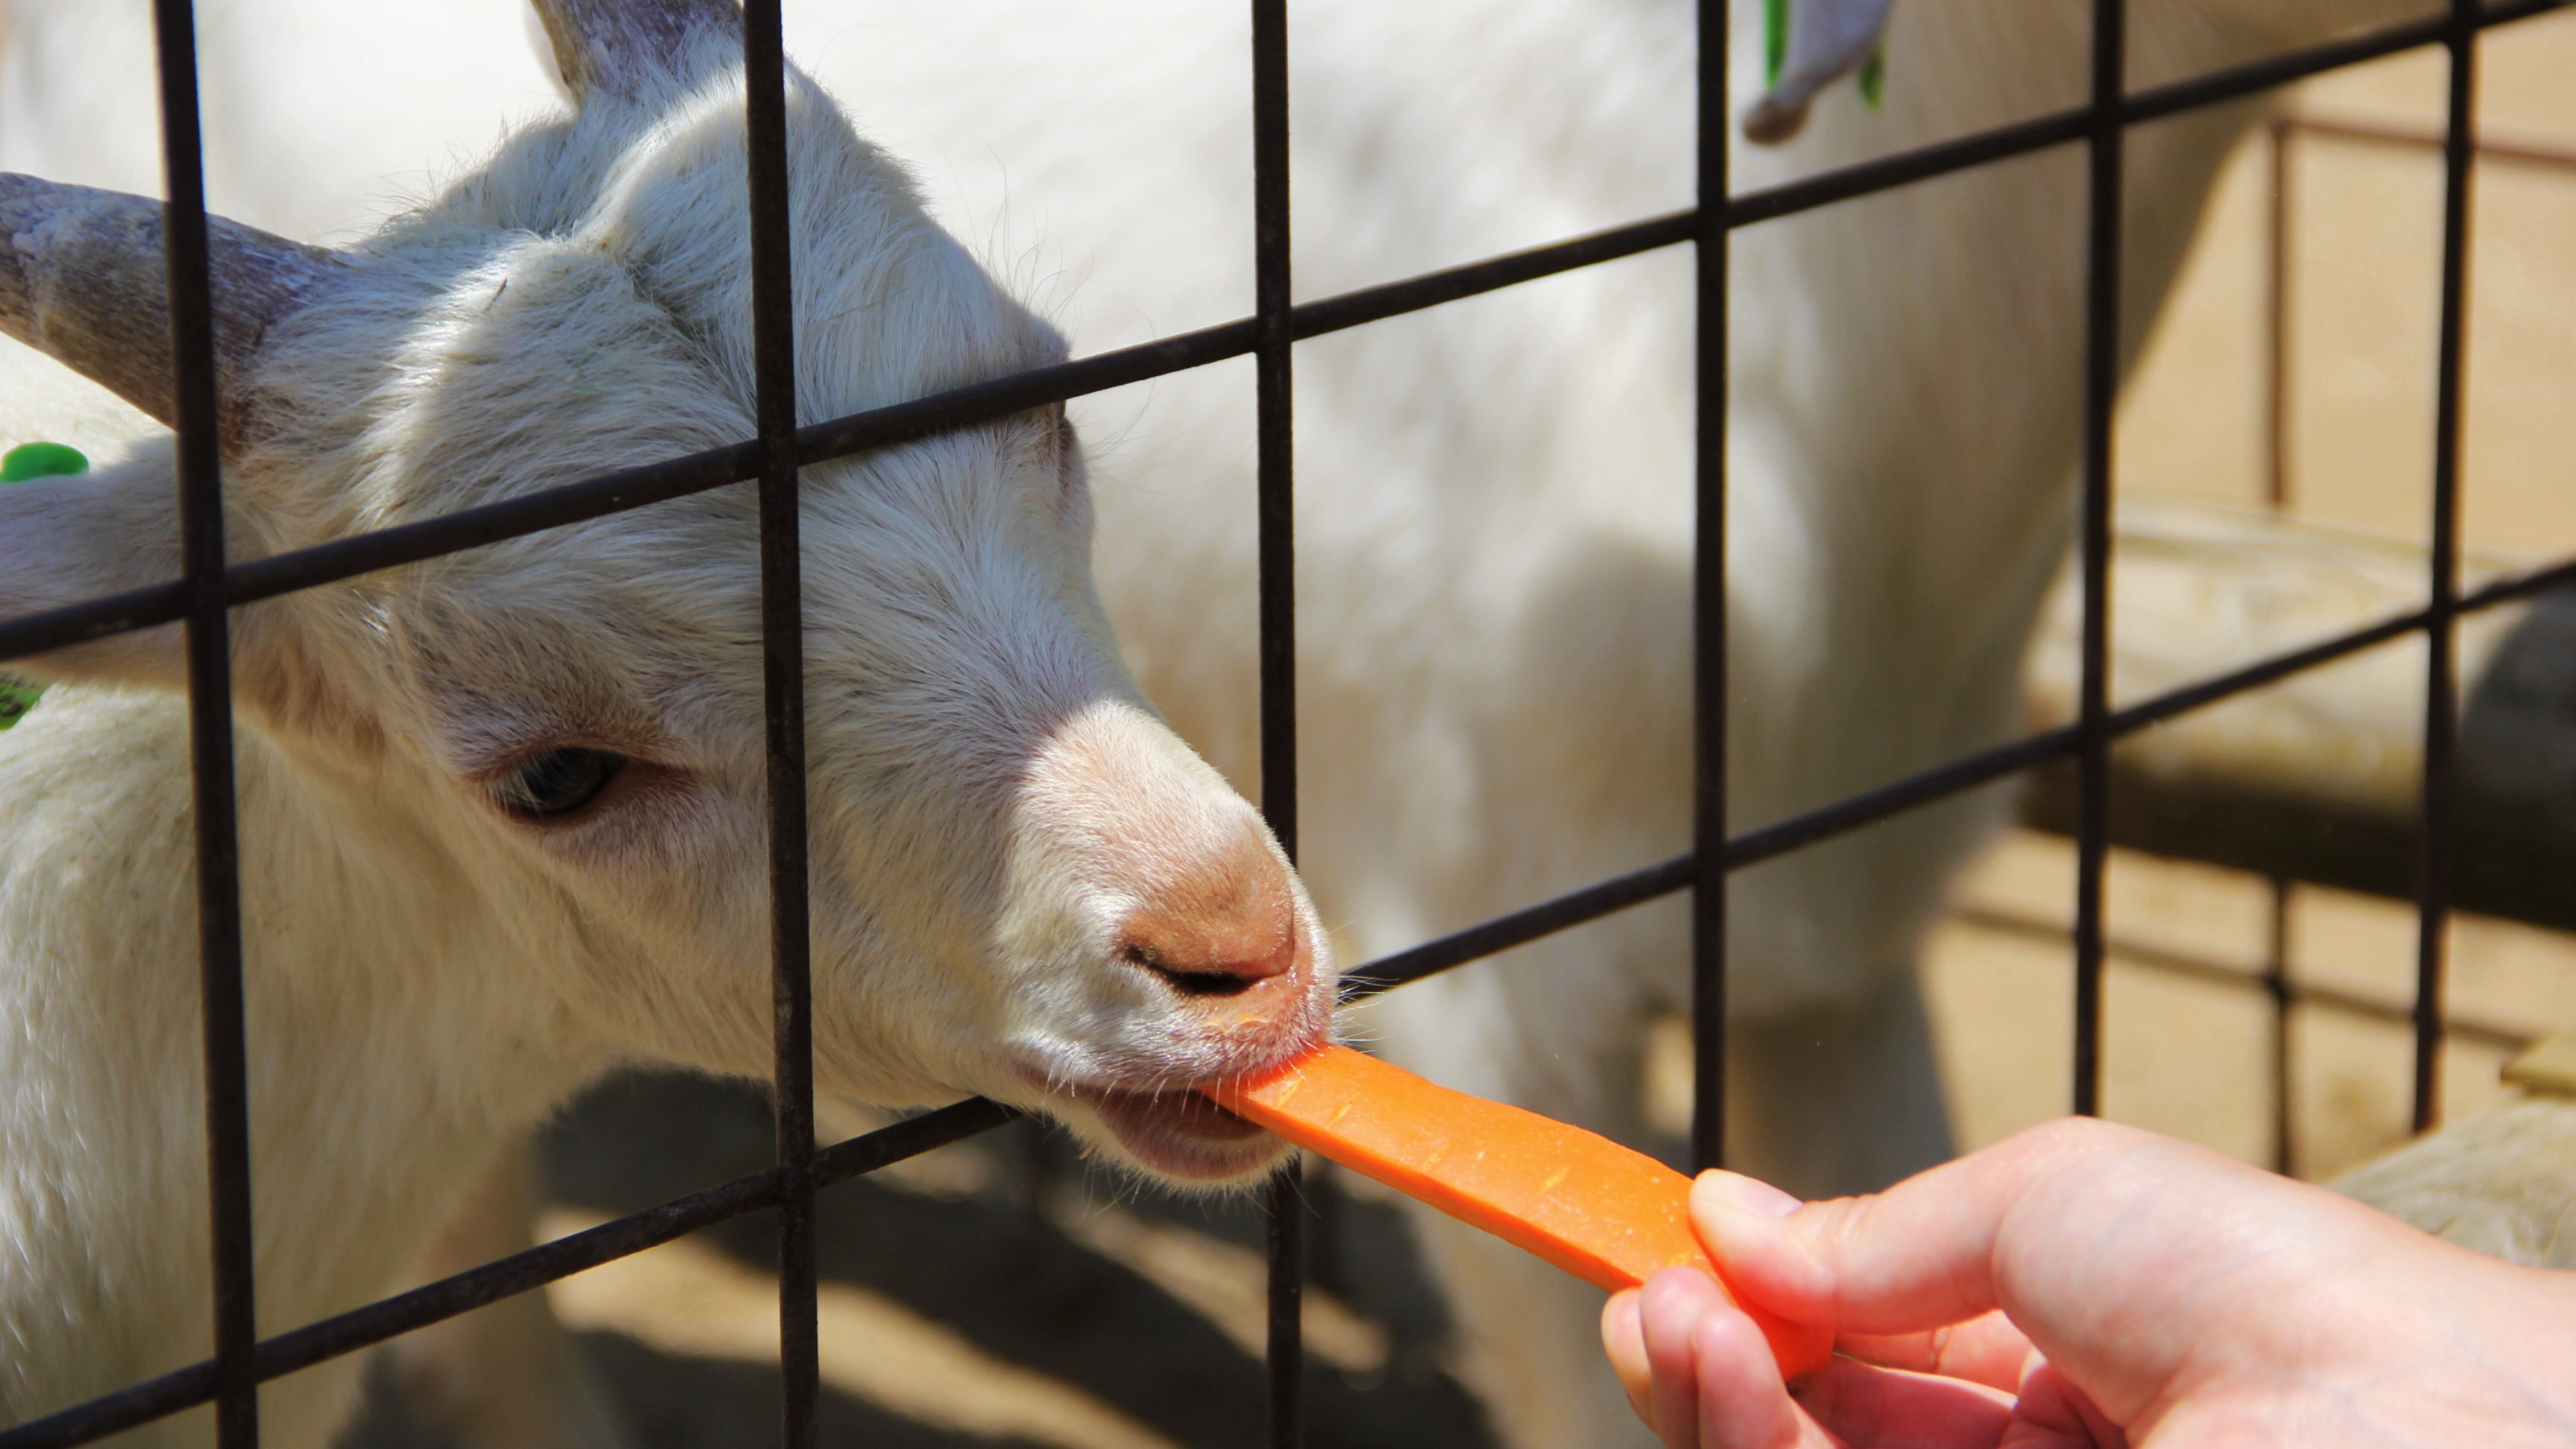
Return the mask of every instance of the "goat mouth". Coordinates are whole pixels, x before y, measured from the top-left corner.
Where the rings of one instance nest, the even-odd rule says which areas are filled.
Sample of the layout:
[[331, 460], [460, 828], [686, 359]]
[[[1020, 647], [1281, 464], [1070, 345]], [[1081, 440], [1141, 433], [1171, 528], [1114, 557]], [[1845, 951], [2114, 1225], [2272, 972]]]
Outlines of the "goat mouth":
[[1277, 1161], [1285, 1145], [1259, 1126], [1222, 1108], [1193, 1088], [1177, 1087], [1155, 1092], [1091, 1088], [1074, 1093], [1139, 1165], [1168, 1177], [1201, 1181], [1240, 1179]]

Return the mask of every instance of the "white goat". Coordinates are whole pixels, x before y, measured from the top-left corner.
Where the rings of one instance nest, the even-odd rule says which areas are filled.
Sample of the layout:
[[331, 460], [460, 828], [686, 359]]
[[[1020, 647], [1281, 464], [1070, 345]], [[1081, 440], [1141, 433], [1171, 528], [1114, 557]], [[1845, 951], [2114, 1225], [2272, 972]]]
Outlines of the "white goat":
[[[1304, 345], [1298, 399], [1306, 870], [1347, 954], [1373, 955], [1687, 847], [1690, 267], [1670, 252]], [[1733, 824], [1754, 826], [1993, 743], [2011, 732], [2024, 638], [2066, 538], [2080, 413], [2084, 166], [2072, 147], [1743, 232], [1735, 240], [1731, 555]], [[804, 0], [788, 16], [799, 45], [962, 220], [1038, 216], [1072, 280], [1059, 310], [1088, 350], [1249, 311], [1250, 213], [1241, 18], [1232, 7], [1154, 0], [1083, 9], [1043, 0], [938, 7]], [[1692, 7], [1675, 0], [1541, 7], [1302, 0], [1292, 10], [1299, 291], [1313, 296], [1689, 203]], [[1746, 873], [1733, 890], [1735, 1159], [1810, 1194], [1877, 1184], [1945, 1155], [1949, 1143], [1911, 966], [1947, 876], [1995, 816], [1993, 798], [1945, 805]], [[1100, 579], [1141, 678], [1181, 732], [1240, 783], [1255, 773], [1248, 387], [1214, 372], [1164, 380], [1150, 400], [1077, 404], [1129, 436], [1101, 491]], [[209, 93], [236, 138], [211, 171], [228, 202], [306, 233], [349, 226], [369, 195], [453, 142], [446, 118], [530, 93], [543, 79], [423, 34], [409, 53], [382, 52], [316, 0], [245, 0], [212, 9]], [[1394, 995], [1368, 1024], [1386, 1052], [1453, 1083], [1634, 1136], [1638, 1023], [1684, 996], [1683, 907], [1667, 902]], [[1893, 13], [1884, 108], [1826, 91], [1794, 145], [1736, 151], [1737, 185], [1752, 187], [2084, 101], [2089, 6], [1901, 5]], [[1593, 1344], [1594, 1295], [1477, 1235], [1422, 1220], [1468, 1338], [1467, 1370], [1517, 1445], [1606, 1444], [1634, 1431]], [[74, 173], [149, 178], [150, 149], [73, 113], [138, 68], [140, 21], [96, 3], [13, 18], [0, 142]], [[2217, 167], [2258, 110], [2248, 103], [2139, 129], [2130, 136], [2126, 340], [2133, 351], [2180, 260]], [[2165, 80], [2434, 8], [2431, 0], [2135, 0], [2132, 79]], [[1888, 14], [1879, 0], [1799, 0], [1792, 34], [1841, 37], [1832, 55], [1793, 54], [1793, 90], [1833, 73]], [[366, 88], [385, 130], [370, 136], [291, 129], [283, 76]], [[1760, 90], [1760, 5], [1737, 6], [1737, 95]], [[369, 67], [272, 61], [269, 38], [370, 55]]]
[[[636, 1057], [763, 1074], [770, 1059], [755, 514], [737, 487], [240, 610], [235, 629], [258, 1302], [263, 1331], [280, 1331], [386, 1292], [488, 1159], [589, 1078]], [[1240, 1180], [1269, 1168], [1279, 1145], [1178, 1087], [1281, 1058], [1320, 1034], [1334, 990], [1328, 950], [1298, 885], [1253, 811], [1152, 715], [1121, 662], [1088, 575], [1090, 506], [1076, 437], [1053, 408], [805, 471], [817, 1076], [827, 1090], [894, 1105], [986, 1094], [1055, 1114], [1117, 1157], [1176, 1180]], [[437, 199], [342, 253], [219, 223], [215, 247], [229, 530], [243, 556], [286, 550], [746, 437], [753, 430], [739, 11], [729, 0], [538, 0], [575, 113], [523, 131]], [[69, 648], [22, 666], [57, 687], [0, 751], [0, 1417], [15, 1422], [206, 1354], [208, 1281], [185, 714], [175, 627]], [[822, 418], [1056, 360], [1063, 345], [926, 219], [905, 177], [801, 77], [789, 90], [800, 412]], [[169, 416], [157, 202], [14, 175], [0, 178], [0, 325], [159, 418]], [[95, 474], [0, 489], [0, 616], [162, 580], [177, 571], [171, 449], [146, 441]], [[269, 1443], [321, 1445], [351, 1401], [354, 1359], [266, 1392]], [[209, 1419], [192, 1413], [140, 1436], [149, 1443], [202, 1442]]]

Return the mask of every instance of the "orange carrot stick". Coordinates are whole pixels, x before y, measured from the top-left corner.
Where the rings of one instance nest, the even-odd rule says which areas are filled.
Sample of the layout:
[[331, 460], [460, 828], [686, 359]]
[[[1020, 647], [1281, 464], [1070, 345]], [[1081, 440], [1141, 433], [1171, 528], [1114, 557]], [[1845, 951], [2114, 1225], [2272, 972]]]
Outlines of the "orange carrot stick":
[[[1219, 1104], [1292, 1142], [1487, 1231], [1607, 1291], [1630, 1288], [1669, 1266], [1697, 1266], [1718, 1276], [1687, 1220], [1690, 1179], [1654, 1160], [1585, 1130], [1519, 1109], [1451, 1090], [1349, 1048], [1328, 1045], [1260, 1075], [1204, 1088]], [[1790, 1323], [1746, 1305], [1768, 1340], [1785, 1378], [1822, 1368], [1832, 1352], [1832, 1330]]]

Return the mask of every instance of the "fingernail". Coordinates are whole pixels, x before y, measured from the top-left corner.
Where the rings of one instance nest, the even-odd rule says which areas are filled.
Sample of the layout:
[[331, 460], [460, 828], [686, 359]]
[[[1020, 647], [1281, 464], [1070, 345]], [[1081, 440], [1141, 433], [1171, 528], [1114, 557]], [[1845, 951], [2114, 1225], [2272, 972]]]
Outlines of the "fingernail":
[[1772, 1185], [1744, 1175], [1720, 1170], [1710, 1170], [1701, 1177], [1722, 1205], [1751, 1215], [1772, 1219], [1785, 1218], [1797, 1212], [1803, 1205], [1801, 1201]]

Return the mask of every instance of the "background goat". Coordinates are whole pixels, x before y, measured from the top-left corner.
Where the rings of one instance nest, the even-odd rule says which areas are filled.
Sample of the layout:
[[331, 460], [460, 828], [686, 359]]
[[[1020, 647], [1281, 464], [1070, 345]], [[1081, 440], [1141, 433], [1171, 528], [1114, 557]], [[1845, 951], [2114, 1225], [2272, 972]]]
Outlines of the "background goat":
[[[241, 610], [234, 629], [260, 1324], [273, 1333], [385, 1293], [487, 1160], [590, 1078], [639, 1056], [760, 1074], [771, 1060], [755, 518], [748, 490], [728, 489]], [[1117, 1158], [1183, 1181], [1257, 1178], [1281, 1148], [1174, 1087], [1267, 1064], [1317, 1036], [1333, 995], [1331, 961], [1309, 906], [1253, 810], [1153, 717], [1122, 664], [1088, 578], [1089, 505], [1076, 437], [1053, 409], [806, 470], [804, 505], [818, 1082], [857, 1099], [928, 1106], [978, 1092], [1058, 1115]], [[752, 434], [740, 13], [728, 0], [539, 0], [575, 112], [523, 130], [433, 200], [347, 251], [324, 251], [226, 222], [215, 233], [229, 527], [241, 553], [282, 551]], [[59, 686], [0, 746], [0, 1267], [0, 1420], [15, 1421], [203, 1357], [209, 1319], [185, 714], [175, 627], [70, 648], [22, 666]], [[800, 412], [824, 418], [1058, 359], [1064, 346], [926, 218], [904, 177], [808, 82], [789, 82]], [[157, 202], [11, 175], [0, 179], [0, 325], [159, 419], [169, 416]], [[150, 584], [178, 571], [170, 447], [148, 438], [97, 473], [0, 490], [0, 615]], [[265, 1393], [270, 1443], [320, 1445], [350, 1402], [354, 1359]], [[201, 1441], [203, 1413], [154, 1425], [150, 1443]]]

